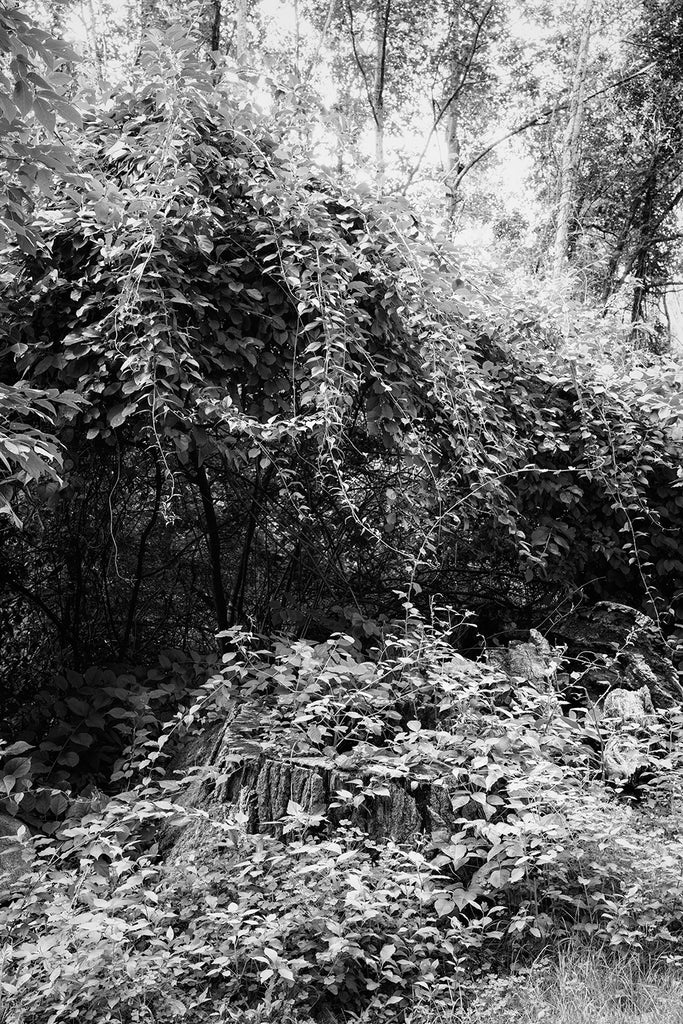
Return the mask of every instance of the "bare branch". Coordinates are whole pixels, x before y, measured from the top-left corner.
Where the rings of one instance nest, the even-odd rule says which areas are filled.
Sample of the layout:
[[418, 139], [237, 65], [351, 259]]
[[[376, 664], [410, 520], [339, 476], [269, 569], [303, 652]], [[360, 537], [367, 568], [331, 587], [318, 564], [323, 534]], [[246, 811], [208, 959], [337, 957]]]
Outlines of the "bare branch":
[[373, 92], [368, 79], [364, 64], [359, 54], [356, 41], [353, 10], [351, 0], [346, 0], [346, 8], [348, 16], [350, 36], [354, 59], [363, 79], [364, 84], [368, 100], [375, 122], [378, 123], [378, 114], [375, 107]]
[[[383, 17], [384, 17], [380, 54], [380, 59], [377, 77], [377, 86], [375, 95], [378, 108], [382, 108], [385, 79], [387, 42], [389, 23], [391, 12], [391, 4], [392, 0], [386, 0], [386, 4]], [[381, 0], [377, 0], [378, 4]]]
[[493, 0], [490, 0], [481, 17], [476, 23], [476, 28], [465, 59], [462, 72], [458, 75], [458, 82], [450, 95], [440, 107], [433, 100], [433, 104], [438, 111], [426, 139], [424, 146], [401, 191], [403, 195], [410, 186], [423, 161], [435, 132], [449, 108], [459, 97], [470, 73], [483, 27], [493, 8]]
[[[490, 153], [504, 142], [541, 122], [545, 119], [568, 107], [570, 102], [569, 98], [561, 103], [546, 107], [497, 138], [483, 149], [473, 158], [465, 164], [458, 173], [453, 184], [453, 190], [456, 190], [465, 176]], [[654, 61], [641, 68], [586, 96], [585, 103], [610, 91], [644, 74], [655, 66]], [[443, 177], [444, 182], [450, 176], [450, 172]], [[568, 90], [566, 88], [561, 91], [560, 95]]]
[[[487, 156], [504, 142], [518, 135], [562, 110], [567, 109], [570, 101], [568, 99], [560, 103], [547, 106], [496, 138], [482, 149], [479, 153], [465, 164], [457, 173], [452, 187], [455, 192], [465, 176]], [[584, 98], [587, 102], [647, 73], [654, 67], [656, 62], [652, 61], [639, 69], [589, 94]], [[401, 191], [405, 193], [413, 180], [414, 174]], [[445, 182], [454, 173], [450, 171], [440, 179]], [[561, 90], [560, 95], [567, 92], [567, 87]]]

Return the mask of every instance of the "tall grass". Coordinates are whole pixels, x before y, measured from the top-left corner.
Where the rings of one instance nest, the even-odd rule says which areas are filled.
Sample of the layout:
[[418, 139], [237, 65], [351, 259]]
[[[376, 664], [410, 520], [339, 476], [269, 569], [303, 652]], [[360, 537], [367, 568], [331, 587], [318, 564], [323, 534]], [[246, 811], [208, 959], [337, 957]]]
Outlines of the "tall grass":
[[451, 1006], [419, 1006], [407, 1019], [407, 1024], [683, 1024], [683, 966], [671, 958], [659, 960], [640, 960], [632, 953], [624, 954], [608, 949], [569, 948], [554, 956], [548, 954], [529, 967], [519, 967], [506, 975], [484, 977], [476, 988], [454, 989]]

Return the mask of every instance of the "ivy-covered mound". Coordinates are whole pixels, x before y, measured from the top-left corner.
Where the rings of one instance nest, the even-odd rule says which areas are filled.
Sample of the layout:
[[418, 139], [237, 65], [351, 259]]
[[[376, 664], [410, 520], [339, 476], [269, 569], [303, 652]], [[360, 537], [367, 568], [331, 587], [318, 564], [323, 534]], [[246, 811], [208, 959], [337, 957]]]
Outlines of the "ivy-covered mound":
[[680, 601], [681, 441], [672, 429], [681, 400], [677, 382], [646, 368], [616, 383], [596, 383], [544, 347], [540, 328], [525, 342], [518, 317], [473, 299], [458, 275], [457, 257], [445, 242], [426, 242], [405, 208], [360, 197], [302, 171], [279, 129], [234, 96], [234, 83], [215, 84], [178, 42], [146, 56], [150, 84], [89, 118], [79, 153], [82, 191], [66, 188], [36, 214], [34, 228], [41, 241], [35, 256], [8, 249], [0, 315], [8, 329], [0, 361], [3, 386], [20, 382], [79, 399], [56, 409], [56, 438], [64, 447], [64, 487], [47, 478], [40, 487], [5, 483], [3, 493], [23, 527], [6, 518], [0, 554], [8, 689], [19, 698], [57, 670], [151, 663], [163, 647], [210, 649], [215, 632], [244, 621], [322, 638], [338, 627], [372, 633], [401, 611], [406, 592], [425, 612], [433, 600], [478, 613], [478, 628], [487, 634], [543, 623], [581, 589], [662, 613]]

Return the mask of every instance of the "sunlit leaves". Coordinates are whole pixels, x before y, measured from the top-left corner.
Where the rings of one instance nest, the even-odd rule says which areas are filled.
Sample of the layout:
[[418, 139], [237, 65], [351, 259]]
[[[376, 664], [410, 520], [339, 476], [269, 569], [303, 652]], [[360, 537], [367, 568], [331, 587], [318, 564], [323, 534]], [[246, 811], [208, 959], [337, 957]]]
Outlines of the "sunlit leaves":
[[0, 151], [0, 164], [8, 197], [0, 223], [0, 242], [9, 233], [16, 237], [19, 245], [27, 251], [34, 251], [37, 235], [26, 223], [26, 215], [31, 206], [35, 187], [43, 190], [55, 174], [63, 179], [72, 169], [72, 157], [60, 139], [55, 139], [58, 120], [76, 126], [80, 125], [80, 114], [64, 94], [71, 82], [71, 76], [62, 72], [61, 67], [79, 59], [69, 47], [40, 29], [20, 9], [3, 6], [0, 10], [0, 50], [6, 58], [0, 71], [0, 107], [4, 123], [4, 142]]
[[0, 515], [8, 515], [18, 526], [20, 522], [12, 506], [12, 498], [15, 491], [42, 480], [59, 483], [62, 464], [62, 448], [58, 441], [44, 430], [54, 425], [58, 415], [73, 414], [84, 403], [77, 395], [66, 393], [61, 394], [54, 390], [42, 391], [28, 387], [24, 381], [12, 386], [0, 385]]

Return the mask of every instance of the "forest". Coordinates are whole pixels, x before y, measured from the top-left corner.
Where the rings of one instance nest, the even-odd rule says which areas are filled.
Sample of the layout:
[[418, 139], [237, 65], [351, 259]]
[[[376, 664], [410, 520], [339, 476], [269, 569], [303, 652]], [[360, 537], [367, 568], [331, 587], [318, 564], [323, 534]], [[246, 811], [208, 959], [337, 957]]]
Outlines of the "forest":
[[185, 0], [0, 0], [0, 1024], [352, 1024], [683, 1024], [683, 0]]

